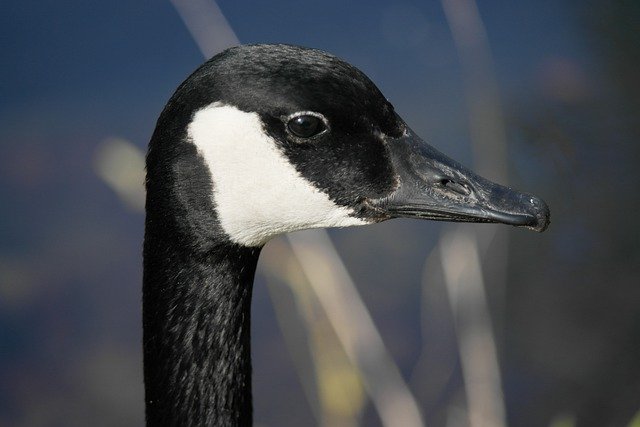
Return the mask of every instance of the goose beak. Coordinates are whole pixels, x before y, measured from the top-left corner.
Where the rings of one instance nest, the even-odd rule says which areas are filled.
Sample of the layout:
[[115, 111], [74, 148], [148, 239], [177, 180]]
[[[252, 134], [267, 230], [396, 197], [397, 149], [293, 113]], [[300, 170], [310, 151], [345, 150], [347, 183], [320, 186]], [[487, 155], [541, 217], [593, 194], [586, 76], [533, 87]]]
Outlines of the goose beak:
[[546, 229], [550, 221], [550, 211], [545, 202], [536, 196], [499, 185], [477, 175], [435, 149], [423, 141], [409, 128], [404, 136], [387, 141], [390, 153], [399, 181], [399, 186], [392, 194], [382, 199], [375, 200], [373, 204], [391, 217], [406, 217], [445, 221], [501, 223], [520, 227], [524, 227], [540, 232]]

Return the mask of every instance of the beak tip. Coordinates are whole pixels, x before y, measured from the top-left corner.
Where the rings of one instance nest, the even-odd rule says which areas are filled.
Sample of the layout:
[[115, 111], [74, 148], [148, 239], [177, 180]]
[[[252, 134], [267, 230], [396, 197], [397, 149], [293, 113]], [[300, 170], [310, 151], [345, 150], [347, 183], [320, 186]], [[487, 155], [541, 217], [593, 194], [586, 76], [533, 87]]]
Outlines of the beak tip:
[[544, 232], [548, 227], [550, 223], [550, 210], [548, 206], [545, 201], [535, 196], [530, 196], [529, 202], [531, 206], [531, 210], [535, 217], [536, 218], [535, 223], [528, 227], [533, 230], [539, 232]]

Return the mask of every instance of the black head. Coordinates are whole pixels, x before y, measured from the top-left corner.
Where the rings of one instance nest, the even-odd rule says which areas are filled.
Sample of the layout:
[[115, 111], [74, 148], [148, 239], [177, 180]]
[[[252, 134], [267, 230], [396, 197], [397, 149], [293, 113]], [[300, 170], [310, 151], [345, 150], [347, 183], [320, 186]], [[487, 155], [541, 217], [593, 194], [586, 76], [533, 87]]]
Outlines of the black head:
[[406, 125], [373, 83], [359, 70], [334, 56], [318, 50], [285, 45], [254, 45], [231, 48], [207, 61], [178, 88], [160, 117], [148, 156], [148, 198], [158, 199], [153, 190], [168, 184], [180, 189], [172, 192], [187, 213], [196, 211], [199, 217], [210, 217], [201, 224], [205, 230], [213, 220], [232, 241], [249, 246], [261, 245], [273, 235], [302, 228], [364, 224], [399, 216], [431, 218], [439, 220], [501, 222], [543, 230], [548, 222], [548, 209], [540, 199], [502, 187], [480, 178], [421, 141]]

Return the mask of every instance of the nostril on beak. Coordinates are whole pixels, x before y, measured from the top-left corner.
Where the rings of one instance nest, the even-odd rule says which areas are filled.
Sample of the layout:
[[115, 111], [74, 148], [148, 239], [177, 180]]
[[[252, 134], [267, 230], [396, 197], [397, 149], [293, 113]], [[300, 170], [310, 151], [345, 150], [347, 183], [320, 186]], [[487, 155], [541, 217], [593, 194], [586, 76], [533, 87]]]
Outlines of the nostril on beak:
[[471, 192], [468, 186], [464, 184], [449, 178], [440, 178], [439, 185], [446, 190], [456, 194], [464, 196], [468, 196]]

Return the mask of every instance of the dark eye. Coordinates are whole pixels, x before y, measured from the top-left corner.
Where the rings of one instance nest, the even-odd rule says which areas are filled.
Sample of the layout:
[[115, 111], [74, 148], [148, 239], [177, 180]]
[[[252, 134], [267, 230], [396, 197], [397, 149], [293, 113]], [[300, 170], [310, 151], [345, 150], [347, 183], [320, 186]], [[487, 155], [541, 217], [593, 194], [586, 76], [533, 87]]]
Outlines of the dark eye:
[[323, 120], [319, 117], [309, 114], [301, 114], [290, 119], [287, 124], [288, 130], [294, 135], [301, 138], [309, 138], [319, 134], [326, 130], [327, 128]]

